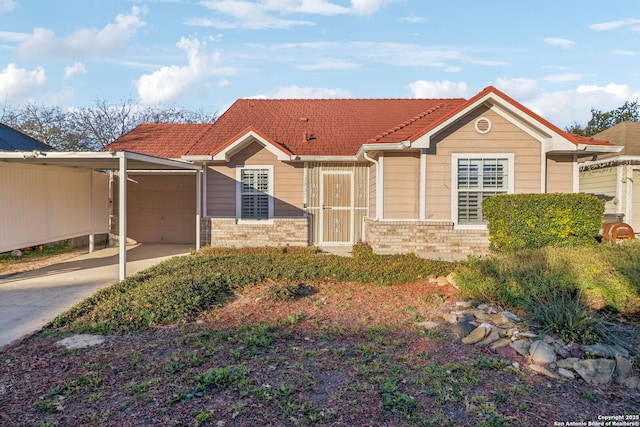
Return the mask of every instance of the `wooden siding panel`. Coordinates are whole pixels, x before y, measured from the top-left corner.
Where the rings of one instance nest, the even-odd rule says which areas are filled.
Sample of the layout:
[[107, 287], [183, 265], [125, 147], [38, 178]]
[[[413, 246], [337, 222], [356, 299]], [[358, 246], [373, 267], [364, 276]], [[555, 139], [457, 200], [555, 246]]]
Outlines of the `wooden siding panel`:
[[573, 192], [573, 156], [550, 155], [547, 159], [547, 193], [569, 193]]
[[420, 169], [419, 153], [411, 152], [403, 153], [385, 153], [383, 174], [384, 180], [384, 219], [417, 219], [419, 214], [419, 183]]

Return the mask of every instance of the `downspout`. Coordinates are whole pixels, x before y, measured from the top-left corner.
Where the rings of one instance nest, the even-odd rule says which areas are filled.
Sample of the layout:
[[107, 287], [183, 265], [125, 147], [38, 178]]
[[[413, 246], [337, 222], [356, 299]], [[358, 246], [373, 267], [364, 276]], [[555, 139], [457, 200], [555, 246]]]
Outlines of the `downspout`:
[[[379, 162], [376, 160], [370, 157], [366, 151], [364, 151], [363, 154], [364, 159], [374, 164], [376, 169], [376, 207], [375, 216], [372, 221], [378, 221], [379, 217], [378, 213], [379, 211], [379, 198], [378, 194], [379, 194], [380, 187], [379, 182], [380, 184]], [[363, 221], [362, 239], [363, 243], [367, 241], [366, 236], [366, 228]]]
[[376, 209], [375, 216], [373, 219], [374, 221], [378, 221], [380, 216], [379, 211], [380, 213], [381, 208], [379, 203], [380, 199], [379, 195], [381, 190], [380, 183], [381, 179], [380, 178], [380, 169], [378, 161], [370, 157], [366, 151], [363, 153], [363, 157], [368, 161], [374, 164], [376, 169]]

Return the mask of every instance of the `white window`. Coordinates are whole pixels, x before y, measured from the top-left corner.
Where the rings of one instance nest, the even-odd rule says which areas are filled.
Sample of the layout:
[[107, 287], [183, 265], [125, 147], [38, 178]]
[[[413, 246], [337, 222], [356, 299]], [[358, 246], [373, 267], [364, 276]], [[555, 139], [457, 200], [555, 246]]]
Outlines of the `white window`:
[[459, 226], [484, 226], [486, 222], [482, 214], [482, 204], [484, 199], [493, 195], [511, 193], [513, 192], [514, 172], [513, 174], [514, 154], [453, 154], [452, 159], [452, 186], [454, 190], [452, 197], [452, 212], [455, 224]]
[[237, 177], [236, 217], [243, 220], [257, 220], [268, 219], [273, 216], [273, 166], [251, 166], [249, 167], [238, 167], [236, 173]]

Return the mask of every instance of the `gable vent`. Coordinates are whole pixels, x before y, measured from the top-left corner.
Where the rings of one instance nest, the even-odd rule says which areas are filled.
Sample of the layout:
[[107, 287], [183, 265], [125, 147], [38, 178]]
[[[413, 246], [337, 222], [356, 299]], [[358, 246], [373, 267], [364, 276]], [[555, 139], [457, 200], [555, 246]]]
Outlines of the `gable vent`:
[[488, 118], [484, 117], [481, 117], [476, 120], [475, 124], [475, 128], [477, 132], [481, 134], [485, 134], [489, 132], [491, 129], [491, 122]]

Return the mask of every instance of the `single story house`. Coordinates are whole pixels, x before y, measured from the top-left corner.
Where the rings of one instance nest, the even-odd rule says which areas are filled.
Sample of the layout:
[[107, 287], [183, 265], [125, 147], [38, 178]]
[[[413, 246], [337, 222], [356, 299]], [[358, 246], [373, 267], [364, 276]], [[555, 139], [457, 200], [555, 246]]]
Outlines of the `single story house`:
[[[187, 219], [200, 214], [201, 243], [216, 246], [309, 245], [325, 247], [366, 242], [378, 253], [415, 253], [425, 256], [484, 253], [488, 247], [488, 232], [482, 214], [482, 199], [495, 194], [575, 192], [579, 191], [578, 168], [580, 159], [604, 153], [615, 153], [621, 149], [605, 140], [583, 137], [565, 132], [495, 88], [489, 86], [470, 99], [239, 99], [213, 124], [143, 124], [110, 144], [105, 150], [130, 151], [174, 159], [187, 160], [202, 166], [201, 184], [172, 173], [129, 173], [129, 237], [141, 241], [179, 241], [194, 230], [183, 228]], [[193, 194], [201, 187], [202, 212], [194, 212]]]
[[592, 157], [587, 158], [579, 166], [580, 191], [593, 194], [606, 200], [605, 209], [605, 217], [610, 221], [618, 221], [627, 223], [632, 227], [636, 236], [640, 231], [640, 122], [623, 122], [595, 135], [594, 138], [605, 139], [621, 147], [621, 151], [614, 153], [605, 153]]

